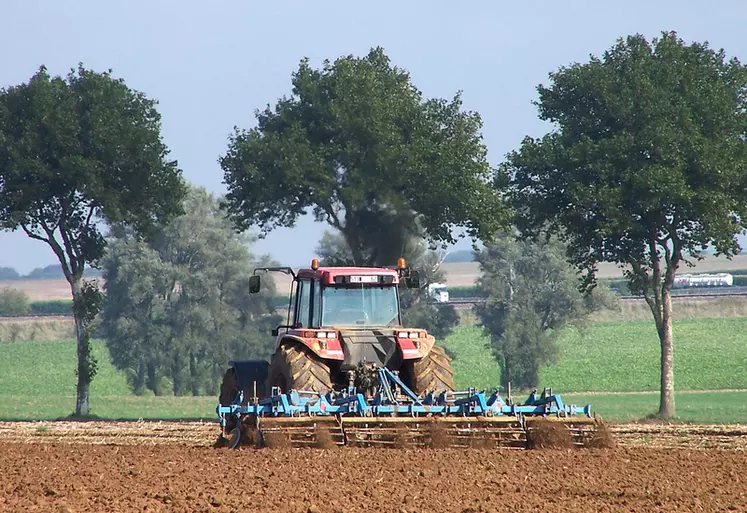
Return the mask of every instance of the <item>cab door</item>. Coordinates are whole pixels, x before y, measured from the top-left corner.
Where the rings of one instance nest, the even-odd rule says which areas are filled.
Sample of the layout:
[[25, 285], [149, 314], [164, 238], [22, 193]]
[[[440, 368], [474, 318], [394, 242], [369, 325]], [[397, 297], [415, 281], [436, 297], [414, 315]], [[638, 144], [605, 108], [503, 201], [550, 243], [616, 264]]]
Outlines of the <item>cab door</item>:
[[319, 281], [308, 279], [300, 279], [297, 281], [294, 326], [296, 328], [320, 328], [321, 306], [321, 289]]

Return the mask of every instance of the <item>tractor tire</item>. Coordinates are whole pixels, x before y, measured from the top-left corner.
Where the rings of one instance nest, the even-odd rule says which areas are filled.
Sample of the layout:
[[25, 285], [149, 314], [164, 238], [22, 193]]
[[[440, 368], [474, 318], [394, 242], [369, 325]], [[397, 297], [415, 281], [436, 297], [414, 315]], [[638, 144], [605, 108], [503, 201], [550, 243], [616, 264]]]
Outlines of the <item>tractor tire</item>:
[[447, 391], [454, 391], [454, 382], [453, 373], [450, 363], [451, 359], [442, 347], [434, 345], [429, 353], [419, 360], [415, 360], [413, 365], [412, 380], [414, 387], [414, 392], [419, 395], [429, 391], [436, 393]]
[[322, 393], [326, 393], [333, 388], [330, 366], [315, 355], [309, 350], [297, 344], [283, 344], [278, 347], [271, 360], [267, 390], [274, 386], [279, 386], [284, 394], [292, 389], [302, 391], [314, 391]]

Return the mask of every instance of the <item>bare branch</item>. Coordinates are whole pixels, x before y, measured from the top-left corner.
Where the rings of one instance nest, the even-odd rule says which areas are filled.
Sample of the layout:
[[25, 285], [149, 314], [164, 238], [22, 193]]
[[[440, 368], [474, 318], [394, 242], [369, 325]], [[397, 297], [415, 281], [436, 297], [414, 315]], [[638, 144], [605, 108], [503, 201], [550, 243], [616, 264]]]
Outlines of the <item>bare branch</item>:
[[633, 269], [634, 274], [642, 279], [644, 285], [642, 288], [644, 299], [648, 305], [655, 319], [655, 320], [658, 329], [662, 322], [661, 311], [658, 309], [656, 300], [650, 295], [653, 288], [650, 283], [651, 279], [646, 271], [638, 261], [633, 261], [629, 263]]
[[44, 230], [48, 237], [46, 241], [52, 248], [62, 266], [63, 273], [68, 282], [72, 284], [76, 269], [73, 268], [74, 262], [68, 262], [65, 252], [56, 239], [54, 235], [54, 230], [49, 227], [44, 221], [40, 221], [40, 225]]
[[90, 226], [90, 223], [95, 210], [95, 205], [91, 205], [89, 208], [89, 211], [86, 217], [85, 226], [88, 227]]
[[48, 239], [36, 234], [30, 230], [27, 226], [22, 224], [21, 227], [27, 235], [29, 237], [33, 239], [42, 241], [46, 243], [49, 243], [49, 239]]

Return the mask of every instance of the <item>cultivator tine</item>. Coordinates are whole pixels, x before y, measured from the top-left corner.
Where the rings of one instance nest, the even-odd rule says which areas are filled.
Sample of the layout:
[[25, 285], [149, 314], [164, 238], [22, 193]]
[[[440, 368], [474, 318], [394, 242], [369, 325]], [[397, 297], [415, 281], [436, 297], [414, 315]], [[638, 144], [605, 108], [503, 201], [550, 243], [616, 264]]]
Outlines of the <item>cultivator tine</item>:
[[339, 423], [332, 417], [310, 417], [306, 418], [300, 417], [263, 418], [259, 421], [258, 429], [262, 441], [261, 446], [278, 448], [291, 447], [308, 447], [329, 448], [345, 444], [345, 438]]
[[572, 446], [583, 447], [588, 446], [590, 441], [593, 437], [597, 430], [597, 420], [593, 418], [537, 417], [526, 419], [526, 428], [528, 439], [531, 439], [534, 433], [542, 431], [541, 436], [545, 438], [544, 444], [563, 446], [565, 438]]
[[559, 436], [580, 447], [586, 446], [596, 430], [594, 419], [568, 419], [552, 417], [426, 417], [362, 417], [315, 416], [311, 417], [283, 417], [261, 418], [256, 423], [256, 433], [253, 437], [258, 447], [284, 448], [297, 447], [331, 448], [336, 446], [365, 447], [497, 448], [524, 449], [530, 447], [529, 439], [532, 433], [548, 423], [562, 429]]
[[415, 446], [426, 447], [502, 447], [522, 449], [526, 447], [526, 436], [519, 420], [506, 418], [480, 419], [446, 418], [425, 417], [421, 418], [385, 418], [373, 419], [352, 417], [343, 419], [342, 423], [347, 441], [347, 445], [355, 447], [380, 446], [403, 447]]

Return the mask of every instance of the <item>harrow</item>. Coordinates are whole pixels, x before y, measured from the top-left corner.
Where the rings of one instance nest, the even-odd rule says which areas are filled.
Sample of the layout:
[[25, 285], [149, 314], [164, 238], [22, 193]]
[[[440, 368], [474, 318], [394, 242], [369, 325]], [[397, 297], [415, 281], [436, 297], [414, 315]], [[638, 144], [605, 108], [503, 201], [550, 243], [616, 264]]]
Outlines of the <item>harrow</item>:
[[570, 443], [583, 447], [595, 431], [597, 420], [592, 415], [590, 405], [583, 406], [567, 405], [550, 389], [546, 389], [538, 396], [534, 391], [522, 404], [512, 404], [495, 392], [488, 394], [473, 387], [464, 391], [433, 393], [418, 396], [404, 384], [397, 374], [385, 367], [375, 367], [376, 384], [366, 393], [350, 384], [346, 389], [324, 393], [292, 390], [284, 392], [278, 387], [272, 387], [269, 397], [262, 399], [255, 397], [245, 399], [241, 390], [230, 404], [219, 404], [216, 410], [220, 420], [223, 436], [230, 447], [235, 448], [244, 443], [257, 446], [323, 447], [338, 445], [359, 447], [374, 446], [488, 447], [529, 448], [534, 431], [552, 425], [567, 429]]

